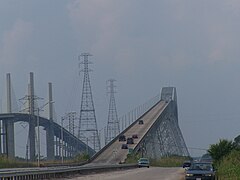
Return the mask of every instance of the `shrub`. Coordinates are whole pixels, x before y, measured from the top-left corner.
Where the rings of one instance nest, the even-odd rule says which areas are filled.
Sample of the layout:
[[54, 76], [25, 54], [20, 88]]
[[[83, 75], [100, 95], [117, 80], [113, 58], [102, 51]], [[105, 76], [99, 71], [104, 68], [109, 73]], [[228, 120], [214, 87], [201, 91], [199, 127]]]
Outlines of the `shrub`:
[[233, 150], [229, 155], [225, 156], [219, 164], [218, 163], [217, 170], [218, 168], [217, 173], [219, 178], [222, 179], [230, 179], [228, 180], [235, 179], [240, 179], [240, 151], [238, 150]]
[[218, 163], [234, 149], [235, 149], [235, 146], [233, 142], [231, 141], [229, 141], [225, 139], [220, 139], [219, 143], [214, 144], [210, 145], [210, 147], [208, 151], [208, 152], [211, 156], [215, 162], [216, 163]]
[[178, 156], [170, 156], [168, 157], [162, 157], [161, 159], [157, 160], [151, 160], [150, 162], [152, 166], [167, 167], [181, 167], [183, 165], [184, 161], [189, 160], [189, 158], [188, 157]]

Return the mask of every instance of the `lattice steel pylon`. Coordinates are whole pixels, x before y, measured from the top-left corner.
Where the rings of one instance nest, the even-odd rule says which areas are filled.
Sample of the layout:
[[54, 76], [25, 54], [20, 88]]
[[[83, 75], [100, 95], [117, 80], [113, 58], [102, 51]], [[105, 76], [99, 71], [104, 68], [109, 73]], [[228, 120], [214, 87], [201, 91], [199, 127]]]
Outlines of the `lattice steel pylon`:
[[90, 82], [89, 73], [91, 71], [88, 66], [88, 65], [92, 63], [88, 61], [88, 57], [91, 56], [89, 53], [82, 53], [79, 57], [78, 55], [79, 62], [81, 59], [81, 57], [83, 57], [83, 61], [78, 65], [84, 64], [84, 68], [80, 71], [84, 73], [83, 85], [82, 94], [81, 105], [79, 123], [78, 134], [78, 138], [94, 149], [96, 152], [100, 150], [100, 140], [98, 132], [96, 118], [95, 111], [92, 94]]
[[67, 113], [66, 114], [66, 118], [68, 121], [68, 129], [71, 134], [75, 135], [75, 126], [76, 112], [69, 112]]
[[120, 132], [119, 120], [118, 120], [116, 104], [114, 95], [115, 91], [114, 79], [111, 79], [107, 81], [108, 85], [108, 87], [107, 85], [108, 90], [107, 94], [108, 93], [110, 94], [109, 109], [108, 116], [107, 131], [106, 135], [105, 144], [109, 143], [109, 142], [117, 136]]

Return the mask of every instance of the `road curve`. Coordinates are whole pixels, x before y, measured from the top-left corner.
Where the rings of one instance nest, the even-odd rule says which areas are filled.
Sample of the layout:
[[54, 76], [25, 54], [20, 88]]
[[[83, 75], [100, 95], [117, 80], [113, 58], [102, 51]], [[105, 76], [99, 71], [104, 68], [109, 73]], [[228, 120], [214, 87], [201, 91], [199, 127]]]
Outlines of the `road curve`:
[[[152, 167], [148, 168], [139, 168], [128, 170], [121, 171], [105, 172], [101, 173], [84, 175], [80, 175], [72, 177], [68, 177], [67, 179], [86, 180], [183, 180], [184, 178], [184, 169], [182, 168], [171, 168], [155, 167]], [[66, 179], [61, 179], [64, 180]]]

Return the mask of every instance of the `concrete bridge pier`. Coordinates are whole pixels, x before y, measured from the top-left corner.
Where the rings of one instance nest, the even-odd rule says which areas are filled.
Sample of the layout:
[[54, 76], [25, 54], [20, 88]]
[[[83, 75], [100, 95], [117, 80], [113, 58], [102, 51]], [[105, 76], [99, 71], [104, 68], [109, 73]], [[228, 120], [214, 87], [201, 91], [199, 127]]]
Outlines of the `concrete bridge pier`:
[[54, 160], [54, 134], [53, 129], [53, 125], [50, 121], [49, 126], [50, 127], [46, 128], [46, 136], [47, 152], [47, 160]]
[[34, 118], [35, 117], [31, 116], [29, 124], [29, 146], [30, 144], [29, 149], [30, 157], [30, 161], [32, 161], [32, 162], [36, 160], [36, 159], [35, 152], [36, 154], [35, 147], [35, 130], [36, 124], [35, 126], [35, 121], [33, 120]]
[[15, 156], [15, 150], [14, 135], [14, 124], [13, 120], [10, 121], [9, 119], [9, 121], [5, 123], [6, 127], [6, 152], [8, 157], [13, 159]]
[[34, 81], [33, 72], [31, 72], [30, 75], [30, 83], [28, 89], [28, 98], [29, 115], [30, 115], [29, 122], [29, 133], [30, 151], [30, 161], [35, 161], [35, 129], [36, 126], [34, 114], [35, 108], [35, 102], [34, 85]]
[[[4, 123], [4, 126], [6, 138], [5, 140], [7, 140], [3, 143], [5, 143], [6, 150], [5, 148], [8, 157], [10, 158], [14, 158], [15, 156], [15, 151], [14, 134], [14, 122], [13, 120], [9, 120], [9, 121]], [[7, 106], [7, 113], [12, 113], [12, 104], [11, 87], [11, 80], [10, 73], [7, 73]]]

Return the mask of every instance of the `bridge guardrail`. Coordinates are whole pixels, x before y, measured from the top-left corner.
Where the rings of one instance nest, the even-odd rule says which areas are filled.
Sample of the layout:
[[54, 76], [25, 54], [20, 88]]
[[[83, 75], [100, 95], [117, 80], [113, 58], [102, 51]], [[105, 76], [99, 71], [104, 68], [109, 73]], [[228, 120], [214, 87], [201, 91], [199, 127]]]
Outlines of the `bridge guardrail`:
[[84, 166], [72, 167], [68, 167], [48, 168], [30, 168], [32, 169], [26, 168], [25, 171], [22, 167], [20, 170], [15, 169], [13, 170], [9, 170], [9, 169], [5, 171], [3, 169], [0, 173], [0, 180], [3, 180], [7, 178], [10, 179], [28, 179], [28, 180], [44, 178], [53, 178], [65, 176], [71, 174], [84, 173], [86, 174], [90, 172], [98, 172], [111, 171], [120, 169], [124, 169], [137, 168], [137, 164], [120, 164], [118, 165], [110, 165], [92, 166], [88, 166], [82, 167]]

